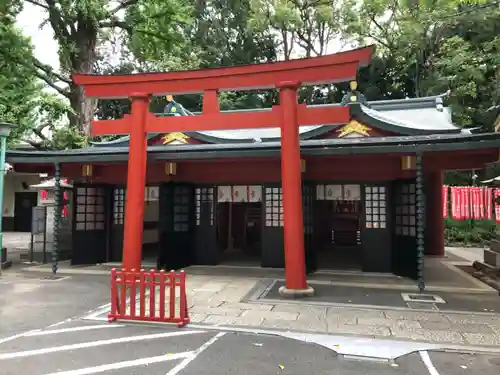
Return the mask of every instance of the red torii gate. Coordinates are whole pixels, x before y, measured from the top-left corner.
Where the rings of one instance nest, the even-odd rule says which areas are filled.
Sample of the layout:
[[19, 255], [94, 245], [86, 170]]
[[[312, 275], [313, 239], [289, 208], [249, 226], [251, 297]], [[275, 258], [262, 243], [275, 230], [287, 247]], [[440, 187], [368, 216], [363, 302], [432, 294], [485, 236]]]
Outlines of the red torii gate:
[[[347, 81], [355, 78], [359, 67], [369, 65], [374, 48], [372, 46], [331, 55], [272, 63], [189, 71], [161, 73], [147, 73], [127, 75], [94, 75], [74, 74], [72, 78], [75, 84], [83, 86], [87, 97], [102, 98], [132, 98], [131, 114], [119, 120], [109, 120], [93, 121], [91, 135], [130, 134], [123, 251], [123, 268], [139, 270], [141, 261], [147, 154], [147, 133], [153, 132], [157, 133], [254, 128], [281, 127], [281, 168], [283, 195], [285, 268], [286, 290], [295, 295], [311, 292], [306, 283], [302, 206], [299, 126], [349, 122], [349, 109], [345, 107], [309, 107], [297, 104], [297, 91], [300, 85], [322, 84]], [[219, 109], [218, 91], [263, 89], [278, 88], [280, 92], [280, 105], [266, 111], [222, 113]], [[184, 94], [188, 93], [203, 93], [202, 114], [197, 116], [157, 117], [149, 112], [150, 95]]]

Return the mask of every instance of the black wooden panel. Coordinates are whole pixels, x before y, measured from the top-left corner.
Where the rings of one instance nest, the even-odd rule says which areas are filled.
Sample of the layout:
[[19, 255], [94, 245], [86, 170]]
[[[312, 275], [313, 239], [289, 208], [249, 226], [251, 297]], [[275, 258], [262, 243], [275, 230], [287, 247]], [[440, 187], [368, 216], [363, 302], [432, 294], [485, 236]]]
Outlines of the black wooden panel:
[[195, 219], [194, 190], [193, 185], [168, 183], [160, 186], [160, 244], [158, 266], [165, 269], [179, 269], [191, 265], [194, 257], [195, 237]]
[[314, 215], [313, 211], [315, 192], [315, 185], [310, 183], [304, 182], [302, 187], [303, 213], [304, 239], [304, 246], [306, 267], [306, 271], [309, 273], [316, 271], [317, 267], [317, 248], [314, 244]]
[[100, 185], [75, 185], [73, 195], [74, 199], [73, 204], [73, 248], [72, 265], [91, 264], [101, 263], [107, 260], [106, 252], [107, 248], [106, 221], [107, 220], [106, 209], [108, 205], [109, 194], [107, 194], [108, 187]]
[[126, 188], [123, 186], [114, 186], [112, 194], [112, 206], [110, 242], [110, 261], [118, 262], [122, 260], [123, 250], [124, 230], [125, 210]]
[[417, 252], [416, 229], [416, 185], [415, 180], [408, 180], [404, 181], [394, 181], [394, 192], [393, 206], [394, 218], [394, 237], [393, 260], [393, 272], [398, 275], [415, 279], [417, 278]]
[[284, 223], [283, 216], [283, 199], [282, 188], [278, 185], [264, 185], [262, 197], [263, 202], [262, 239], [262, 246], [261, 263], [262, 267], [284, 268], [285, 263], [284, 258], [284, 238], [283, 227]]
[[215, 192], [216, 188], [213, 186], [200, 186], [195, 189], [195, 211], [196, 230], [195, 247], [193, 260], [193, 264], [208, 265], [213, 265], [218, 264], [220, 256], [219, 250], [217, 246], [217, 242], [215, 204], [216, 197]]
[[391, 225], [389, 204], [390, 200], [390, 190], [388, 186], [384, 184], [368, 184], [364, 186], [362, 196], [364, 211], [362, 217], [361, 244], [362, 242], [362, 270], [366, 272], [391, 272], [392, 268], [392, 234], [390, 229]]

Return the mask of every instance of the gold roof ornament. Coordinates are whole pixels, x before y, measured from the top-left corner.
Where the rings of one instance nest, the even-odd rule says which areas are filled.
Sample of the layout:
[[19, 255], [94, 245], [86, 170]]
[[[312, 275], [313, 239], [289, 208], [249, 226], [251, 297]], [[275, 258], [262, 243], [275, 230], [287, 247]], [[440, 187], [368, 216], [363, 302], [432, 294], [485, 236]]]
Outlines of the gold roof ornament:
[[372, 130], [368, 127], [355, 120], [351, 120], [351, 121], [337, 131], [339, 133], [338, 137], [341, 138], [350, 134], [357, 134], [361, 136], [370, 136], [369, 131], [371, 131]]
[[499, 114], [496, 119], [494, 123], [494, 128], [495, 132], [500, 132], [500, 114]]
[[166, 101], [168, 102], [172, 102], [173, 100], [173, 96], [171, 95], [167, 95], [166, 97]]
[[185, 135], [184, 133], [178, 132], [174, 132], [167, 134], [162, 137], [163, 144], [168, 144], [172, 142], [177, 141], [178, 143], [187, 144], [188, 142], [189, 136]]

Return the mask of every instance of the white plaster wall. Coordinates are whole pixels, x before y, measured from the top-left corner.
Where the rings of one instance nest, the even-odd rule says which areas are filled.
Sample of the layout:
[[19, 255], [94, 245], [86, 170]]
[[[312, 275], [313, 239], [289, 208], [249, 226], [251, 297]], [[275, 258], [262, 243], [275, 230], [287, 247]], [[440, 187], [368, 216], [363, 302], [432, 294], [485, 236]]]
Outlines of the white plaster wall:
[[[14, 217], [15, 192], [33, 191], [29, 189], [29, 185], [38, 184], [41, 180], [40, 176], [35, 174], [18, 174], [14, 172], [10, 172], [5, 175], [4, 181], [3, 204], [3, 211], [2, 215], [5, 217]], [[27, 189], [23, 189], [23, 182], [27, 184]]]

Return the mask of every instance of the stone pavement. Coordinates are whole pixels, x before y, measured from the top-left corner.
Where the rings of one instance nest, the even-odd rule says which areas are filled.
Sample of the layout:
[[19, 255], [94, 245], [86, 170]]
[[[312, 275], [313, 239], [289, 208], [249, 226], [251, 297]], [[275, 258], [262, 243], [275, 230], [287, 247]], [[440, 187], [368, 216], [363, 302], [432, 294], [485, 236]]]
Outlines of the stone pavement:
[[348, 307], [331, 304], [312, 304], [305, 301], [269, 301], [257, 300], [256, 296], [262, 292], [258, 286], [260, 280], [219, 276], [215, 277], [195, 275], [188, 277], [188, 300], [192, 323], [222, 326], [254, 327], [256, 329], [277, 329], [343, 335], [352, 335], [392, 339], [421, 341], [446, 346], [464, 345], [469, 346], [500, 346], [500, 314], [424, 312], [407, 309], [384, 309]]

